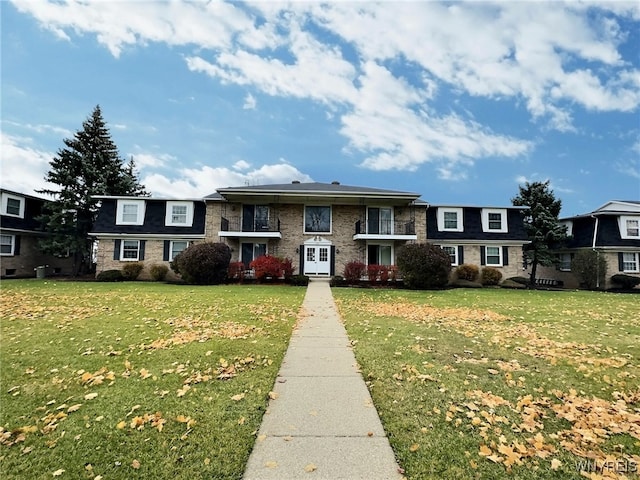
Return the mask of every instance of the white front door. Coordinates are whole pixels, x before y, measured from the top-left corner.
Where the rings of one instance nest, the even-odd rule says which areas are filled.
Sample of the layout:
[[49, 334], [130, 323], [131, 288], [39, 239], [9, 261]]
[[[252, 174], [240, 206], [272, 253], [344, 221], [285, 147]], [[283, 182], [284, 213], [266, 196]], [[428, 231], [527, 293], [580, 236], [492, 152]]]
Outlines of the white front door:
[[329, 275], [331, 270], [331, 250], [330, 245], [305, 245], [304, 260], [305, 258], [304, 267], [304, 275]]

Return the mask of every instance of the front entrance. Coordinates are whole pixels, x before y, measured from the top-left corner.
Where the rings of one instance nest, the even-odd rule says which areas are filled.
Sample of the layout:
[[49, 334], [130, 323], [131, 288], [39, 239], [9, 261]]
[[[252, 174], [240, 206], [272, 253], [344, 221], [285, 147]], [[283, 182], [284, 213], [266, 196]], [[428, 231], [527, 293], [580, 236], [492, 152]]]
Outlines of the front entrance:
[[315, 238], [305, 242], [303, 255], [304, 267], [303, 271], [304, 275], [330, 275], [332, 268], [332, 249], [331, 242], [325, 240], [321, 238]]

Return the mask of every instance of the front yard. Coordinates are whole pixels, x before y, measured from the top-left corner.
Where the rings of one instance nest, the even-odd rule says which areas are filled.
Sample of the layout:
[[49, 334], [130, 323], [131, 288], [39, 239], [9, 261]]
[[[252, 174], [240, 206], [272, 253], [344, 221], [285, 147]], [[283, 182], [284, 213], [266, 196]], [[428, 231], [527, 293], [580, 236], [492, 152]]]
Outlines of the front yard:
[[[242, 474], [304, 296], [304, 287], [245, 285], [199, 287], [144, 283], [85, 283], [19, 280], [2, 282], [0, 309], [0, 470], [6, 479], [71, 478], [75, 479], [186, 478], [239, 479]], [[547, 292], [483, 289], [424, 292], [396, 290], [334, 288], [333, 293], [342, 314], [363, 373], [399, 461], [408, 479], [509, 478], [598, 478], [602, 473], [636, 478], [640, 465], [640, 304], [638, 296], [582, 292]]]
[[305, 288], [248, 286], [196, 287], [146, 283], [83, 283], [44, 281], [3, 281], [0, 305], [0, 370], [0, 470], [4, 479], [44, 479], [48, 478], [105, 479], [156, 478], [195, 479], [200, 478], [233, 479], [242, 475], [304, 295]]
[[499, 289], [467, 290], [463, 289], [433, 292], [334, 289], [334, 296], [342, 314], [359, 363], [398, 460], [409, 479], [509, 478], [520, 479], [637, 478], [640, 471], [640, 304], [638, 296], [587, 292], [518, 291]]

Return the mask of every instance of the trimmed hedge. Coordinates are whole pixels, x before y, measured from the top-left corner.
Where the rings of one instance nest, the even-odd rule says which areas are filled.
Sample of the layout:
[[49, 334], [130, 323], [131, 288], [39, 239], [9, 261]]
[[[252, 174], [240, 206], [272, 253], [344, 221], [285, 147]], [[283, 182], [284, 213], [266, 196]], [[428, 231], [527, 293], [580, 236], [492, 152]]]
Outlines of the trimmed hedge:
[[502, 279], [502, 275], [501, 271], [493, 267], [486, 267], [482, 269], [482, 274], [481, 283], [486, 286], [491, 286], [499, 284], [501, 279]]
[[132, 262], [125, 264], [122, 268], [122, 274], [125, 280], [129, 280], [133, 281], [137, 279], [144, 267], [143, 263], [139, 262]]
[[155, 281], [165, 281], [169, 268], [165, 265], [155, 264], [150, 267], [150, 274], [151, 278]]
[[117, 270], [106, 270], [101, 272], [96, 276], [96, 280], [100, 282], [117, 282], [124, 281], [125, 278], [121, 270]]
[[640, 277], [624, 274], [616, 274], [611, 277], [612, 284], [620, 285], [620, 288], [632, 290], [635, 286], [640, 285]]
[[457, 267], [455, 272], [458, 279], [463, 280], [474, 282], [478, 279], [480, 271], [478, 265], [468, 264], [462, 264]]

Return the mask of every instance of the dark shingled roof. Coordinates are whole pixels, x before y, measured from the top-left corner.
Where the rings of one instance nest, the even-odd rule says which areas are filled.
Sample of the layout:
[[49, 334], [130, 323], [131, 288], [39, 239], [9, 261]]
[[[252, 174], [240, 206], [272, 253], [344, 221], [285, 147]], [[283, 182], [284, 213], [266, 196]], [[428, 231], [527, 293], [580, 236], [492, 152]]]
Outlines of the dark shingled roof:
[[337, 182], [327, 183], [314, 182], [312, 183], [294, 183], [262, 185], [221, 188], [216, 192], [206, 197], [208, 199], [220, 199], [226, 193], [282, 193], [289, 194], [293, 193], [304, 194], [309, 194], [330, 193], [344, 195], [356, 195], [397, 196], [404, 196], [418, 198], [420, 195], [416, 193], [367, 187], [343, 185]]

